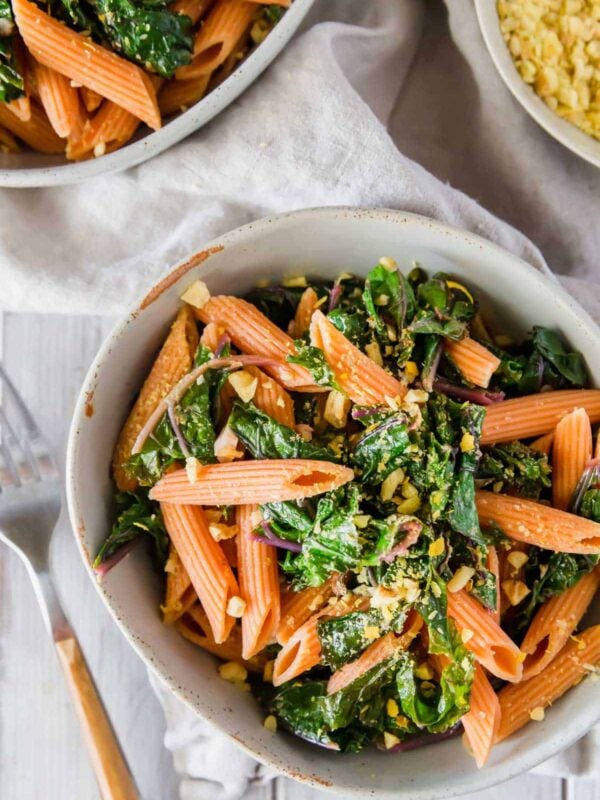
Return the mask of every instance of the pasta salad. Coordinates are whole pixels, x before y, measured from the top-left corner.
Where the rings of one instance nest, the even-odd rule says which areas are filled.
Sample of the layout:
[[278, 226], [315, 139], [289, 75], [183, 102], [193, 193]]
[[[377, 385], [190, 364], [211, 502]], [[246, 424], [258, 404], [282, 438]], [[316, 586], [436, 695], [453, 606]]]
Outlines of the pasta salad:
[[293, 0], [153, 0], [144, 3], [137, 0], [51, 0], [37, 3], [32, 0], [0, 0], [0, 153], [19, 152], [22, 143], [44, 154], [64, 153], [70, 161], [102, 156], [127, 144], [142, 123], [156, 131], [165, 119], [188, 109], [229, 76], [252, 49], [264, 40]]
[[600, 422], [600, 390], [588, 388], [586, 364], [557, 331], [537, 326], [520, 342], [500, 331], [480, 310], [470, 288], [442, 272], [429, 276], [418, 265], [405, 275], [391, 258], [382, 258], [364, 279], [343, 272], [334, 282], [301, 278], [255, 288], [245, 297], [211, 296], [204, 282], [193, 282], [182, 295], [183, 305], [122, 429], [112, 458], [117, 510], [115, 523], [94, 565], [103, 575], [140, 541], [146, 540], [165, 575], [164, 623], [221, 659], [220, 677], [254, 693], [265, 710], [264, 724], [336, 751], [355, 752], [370, 743], [389, 751], [401, 751], [460, 733], [480, 768], [494, 745], [532, 720], [542, 721], [547, 707], [600, 664], [600, 626], [578, 629], [600, 583], [600, 443], [592, 428]]

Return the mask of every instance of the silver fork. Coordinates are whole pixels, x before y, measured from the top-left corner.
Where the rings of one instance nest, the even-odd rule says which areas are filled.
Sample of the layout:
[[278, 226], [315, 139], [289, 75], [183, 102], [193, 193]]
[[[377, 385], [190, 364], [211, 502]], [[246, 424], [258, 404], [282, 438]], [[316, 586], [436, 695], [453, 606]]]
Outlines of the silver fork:
[[79, 719], [103, 800], [136, 800], [139, 795], [72, 628], [63, 611], [50, 574], [49, 561], [50, 541], [61, 511], [61, 483], [58, 470], [48, 447], [34, 419], [0, 363], [0, 538], [16, 552], [24, 562], [33, 585], [47, 629], [53, 640]]

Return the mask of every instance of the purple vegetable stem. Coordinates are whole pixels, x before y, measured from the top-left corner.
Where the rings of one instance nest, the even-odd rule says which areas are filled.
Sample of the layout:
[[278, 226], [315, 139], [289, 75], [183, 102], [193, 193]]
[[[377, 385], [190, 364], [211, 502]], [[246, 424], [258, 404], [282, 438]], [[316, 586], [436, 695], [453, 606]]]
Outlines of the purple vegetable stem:
[[287, 541], [273, 535], [269, 536], [259, 536], [252, 534], [248, 537], [253, 541], [259, 542], [268, 545], [291, 551], [291, 552], [300, 553], [302, 549], [301, 545], [299, 543]]
[[142, 537], [141, 532], [139, 535], [125, 544], [120, 548], [110, 557], [94, 568], [95, 573], [101, 578], [103, 577], [126, 556], [140, 543]]
[[489, 392], [482, 389], [470, 389], [452, 384], [442, 379], [436, 378], [433, 383], [434, 390], [460, 400], [468, 401], [477, 404], [487, 406], [504, 400], [505, 396], [504, 392]]
[[172, 428], [178, 441], [181, 450], [185, 458], [189, 458], [191, 454], [186, 441], [182, 433], [176, 418], [174, 407], [170, 402], [167, 406], [168, 417]]
[[336, 283], [331, 290], [329, 299], [328, 308], [329, 312], [335, 309], [339, 301], [341, 294], [342, 288], [340, 283]]
[[228, 335], [226, 333], [222, 334], [217, 343], [214, 356], [215, 358], [219, 358], [224, 349], [231, 341]]

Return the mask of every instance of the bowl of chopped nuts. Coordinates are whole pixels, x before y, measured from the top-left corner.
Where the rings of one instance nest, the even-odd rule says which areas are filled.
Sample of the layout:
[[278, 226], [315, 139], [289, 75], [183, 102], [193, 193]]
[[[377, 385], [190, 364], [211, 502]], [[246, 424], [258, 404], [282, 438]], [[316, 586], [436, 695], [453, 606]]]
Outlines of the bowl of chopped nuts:
[[494, 63], [505, 84], [527, 112], [552, 136], [573, 152], [600, 168], [600, 20], [597, 16], [597, 4], [592, 0], [572, 0], [558, 5], [550, 0], [475, 0], [476, 11], [484, 40]]

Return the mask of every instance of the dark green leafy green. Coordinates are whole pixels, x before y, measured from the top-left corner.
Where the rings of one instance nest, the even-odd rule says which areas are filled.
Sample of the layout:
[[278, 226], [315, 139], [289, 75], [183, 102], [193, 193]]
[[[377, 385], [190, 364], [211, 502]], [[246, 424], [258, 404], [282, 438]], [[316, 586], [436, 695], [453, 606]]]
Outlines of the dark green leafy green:
[[515, 441], [486, 448], [477, 467], [476, 478], [480, 486], [490, 483], [501, 483], [500, 491], [537, 499], [543, 491], [551, 486], [551, 468], [546, 454], [536, 451], [519, 441]]
[[411, 443], [408, 430], [408, 422], [406, 416], [400, 413], [389, 414], [385, 420], [362, 434], [355, 446], [351, 456], [353, 465], [362, 481], [366, 483], [380, 483], [395, 469], [403, 464], [406, 460], [406, 451]]
[[485, 415], [485, 408], [471, 403], [464, 403], [460, 408], [457, 422], [460, 426], [460, 452], [458, 473], [455, 478], [448, 520], [452, 528], [476, 542], [485, 544], [486, 540], [481, 531], [475, 501], [475, 473], [480, 453], [479, 444], [483, 422]]
[[363, 293], [363, 302], [380, 335], [385, 335], [385, 323], [387, 319], [395, 324], [400, 330], [404, 325], [405, 317], [413, 318], [415, 307], [415, 300], [412, 288], [404, 276], [396, 269], [391, 270], [381, 265], [377, 265], [367, 276]]
[[314, 381], [317, 385], [339, 390], [339, 388], [333, 372], [326, 361], [323, 351], [316, 347], [304, 343], [303, 340], [296, 340], [296, 345], [297, 353], [287, 357], [287, 361], [304, 367], [309, 370]]
[[[563, 378], [566, 383], [576, 387], [583, 387], [587, 381], [587, 373], [582, 355], [577, 352], [568, 352], [564, 339], [557, 331], [537, 326], [533, 328], [533, 344], [534, 350], [541, 354], [548, 364], [552, 365], [559, 376]], [[549, 385], [553, 385], [557, 380], [556, 376], [552, 376], [553, 380]], [[547, 364], [545, 372], [549, 372]]]
[[581, 504], [579, 513], [583, 516], [596, 522], [600, 522], [600, 488], [590, 488], [584, 493]]
[[15, 48], [15, 25], [9, 0], [0, 0], [0, 102], [10, 102], [24, 95], [24, 81], [20, 66], [17, 59]]
[[159, 565], [164, 565], [168, 554], [169, 539], [163, 523], [159, 504], [150, 500], [145, 492], [141, 491], [136, 493], [120, 492], [116, 493], [117, 516], [110, 533], [97, 554], [93, 564], [95, 568], [112, 556], [125, 545], [143, 533], [148, 534], [152, 540], [154, 554]]
[[490, 609], [496, 609], [497, 599], [497, 593], [496, 576], [487, 566], [488, 547], [484, 544], [476, 543], [460, 534], [449, 532], [446, 536], [446, 544], [448, 548], [448, 556], [444, 562], [443, 577], [448, 581], [461, 565], [472, 567], [475, 571], [472, 581], [472, 594], [478, 598], [483, 605]]
[[258, 409], [251, 403], [243, 404], [236, 400], [227, 423], [255, 459], [314, 459], [328, 461], [336, 461], [335, 454], [329, 449], [304, 440], [300, 434], [275, 420], [264, 412]]

